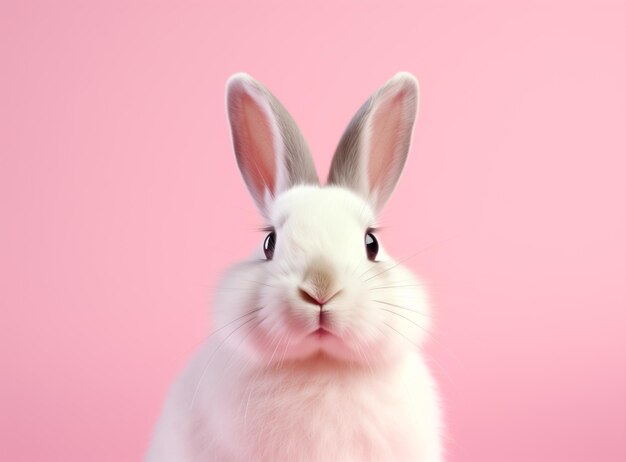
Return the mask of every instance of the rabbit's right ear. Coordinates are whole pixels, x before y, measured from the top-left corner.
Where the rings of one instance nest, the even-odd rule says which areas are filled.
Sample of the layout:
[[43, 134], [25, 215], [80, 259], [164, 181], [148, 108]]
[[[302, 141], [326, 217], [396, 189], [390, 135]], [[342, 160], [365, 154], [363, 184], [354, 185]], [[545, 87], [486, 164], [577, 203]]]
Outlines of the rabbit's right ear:
[[267, 216], [269, 207], [274, 198], [280, 193], [296, 184], [319, 184], [314, 165], [306, 143], [300, 131], [292, 118], [279, 101], [262, 85], [247, 74], [239, 73], [232, 76], [227, 82], [227, 108], [234, 150], [239, 168], [251, 194], [262, 214]]
[[405, 71], [397, 74], [369, 98], [353, 118], [341, 139], [333, 158], [328, 179], [328, 184], [346, 187], [359, 194], [368, 201], [376, 212], [380, 211], [396, 185], [406, 161], [410, 147], [413, 129], [417, 113], [418, 99], [418, 83], [414, 76]]

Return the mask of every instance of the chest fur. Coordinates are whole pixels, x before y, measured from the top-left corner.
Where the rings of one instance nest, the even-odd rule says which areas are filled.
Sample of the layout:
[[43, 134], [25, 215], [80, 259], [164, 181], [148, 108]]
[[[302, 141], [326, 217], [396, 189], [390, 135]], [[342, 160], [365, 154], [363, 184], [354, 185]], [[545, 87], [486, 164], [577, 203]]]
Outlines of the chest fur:
[[220, 433], [237, 444], [242, 460], [264, 460], [315, 461], [420, 460], [421, 445], [418, 436], [420, 432], [420, 416], [426, 409], [426, 402], [431, 396], [419, 396], [419, 390], [409, 390], [403, 376], [386, 374], [378, 379], [369, 370], [354, 371], [317, 370], [281, 372], [270, 371], [266, 374], [244, 377], [221, 398], [230, 412], [229, 424], [222, 420]]

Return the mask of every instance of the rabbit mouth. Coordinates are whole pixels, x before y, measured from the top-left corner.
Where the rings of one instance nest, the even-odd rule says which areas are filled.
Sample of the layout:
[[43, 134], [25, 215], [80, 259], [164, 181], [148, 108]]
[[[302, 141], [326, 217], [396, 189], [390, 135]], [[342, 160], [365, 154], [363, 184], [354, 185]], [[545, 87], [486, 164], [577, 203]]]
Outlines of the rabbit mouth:
[[330, 315], [327, 311], [320, 310], [317, 328], [309, 335], [315, 336], [320, 339], [328, 337], [339, 337], [330, 329], [331, 319]]
[[320, 341], [341, 340], [339, 336], [330, 330], [323, 326], [319, 326], [308, 334], [307, 337], [314, 340], [318, 342]]
[[308, 335], [319, 337], [317, 338], [322, 338], [330, 336], [334, 336], [334, 334], [325, 328], [320, 326], [314, 331], [310, 334]]

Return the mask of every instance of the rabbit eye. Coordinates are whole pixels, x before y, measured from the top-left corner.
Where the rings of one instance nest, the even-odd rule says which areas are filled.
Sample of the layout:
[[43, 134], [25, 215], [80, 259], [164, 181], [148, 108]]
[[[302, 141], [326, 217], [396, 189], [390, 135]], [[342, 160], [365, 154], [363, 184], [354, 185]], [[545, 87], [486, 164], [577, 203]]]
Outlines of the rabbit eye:
[[272, 260], [276, 243], [276, 233], [273, 231], [266, 236], [263, 245], [264, 252], [267, 259], [268, 260]]
[[379, 248], [378, 242], [376, 238], [373, 233], [367, 232], [365, 236], [365, 245], [367, 253], [368, 259], [371, 261], [375, 261]]

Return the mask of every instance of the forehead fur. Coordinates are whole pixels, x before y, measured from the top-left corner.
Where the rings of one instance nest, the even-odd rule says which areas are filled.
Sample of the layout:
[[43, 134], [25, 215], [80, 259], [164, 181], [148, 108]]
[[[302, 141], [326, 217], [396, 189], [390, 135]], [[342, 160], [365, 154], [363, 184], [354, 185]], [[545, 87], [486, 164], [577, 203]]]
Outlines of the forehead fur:
[[270, 217], [272, 224], [278, 228], [283, 227], [287, 221], [310, 222], [319, 224], [321, 221], [329, 226], [372, 226], [375, 218], [374, 214], [370, 206], [360, 196], [342, 187], [303, 185], [294, 187], [279, 196], [275, 202]]

